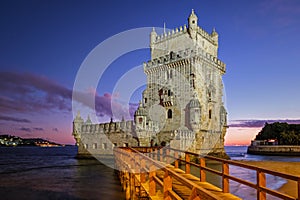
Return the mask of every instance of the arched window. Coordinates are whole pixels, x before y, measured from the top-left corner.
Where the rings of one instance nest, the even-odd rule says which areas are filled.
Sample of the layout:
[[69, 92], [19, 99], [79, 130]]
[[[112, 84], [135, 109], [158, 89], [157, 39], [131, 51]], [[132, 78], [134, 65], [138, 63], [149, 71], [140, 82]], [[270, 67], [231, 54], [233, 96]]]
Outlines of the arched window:
[[170, 70], [165, 71], [165, 75], [166, 79], [172, 79], [173, 76], [172, 69]]
[[170, 58], [171, 60], [175, 58], [176, 54], [172, 51], [170, 53]]
[[172, 117], [172, 110], [170, 108], [167, 113], [168, 120], [169, 119], [173, 118]]
[[168, 92], [168, 96], [171, 96], [171, 90], [169, 88]]
[[173, 69], [169, 70], [169, 78], [172, 79], [173, 73], [172, 74], [172, 70]]

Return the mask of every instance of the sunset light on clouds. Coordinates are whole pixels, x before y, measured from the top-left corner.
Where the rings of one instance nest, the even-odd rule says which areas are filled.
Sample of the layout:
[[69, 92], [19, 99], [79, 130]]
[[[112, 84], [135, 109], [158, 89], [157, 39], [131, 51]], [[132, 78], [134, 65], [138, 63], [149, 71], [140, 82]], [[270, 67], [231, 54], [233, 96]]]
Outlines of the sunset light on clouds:
[[[277, 121], [292, 123], [300, 122], [299, 64], [300, 40], [298, 39], [300, 30], [300, 2], [296, 0], [286, 1], [282, 0], [270, 1], [266, 0], [244, 1], [235, 0], [229, 1], [142, 1], [134, 0], [126, 3], [115, 1], [52, 1], [48, 2], [38, 1], [22, 1], [16, 2], [0, 1], [0, 90], [0, 134], [10, 134], [25, 137], [40, 137], [62, 143], [75, 144], [72, 134], [72, 93], [76, 75], [84, 59], [99, 43], [120, 32], [137, 27], [162, 27], [165, 22], [168, 29], [187, 23], [185, 19], [193, 8], [198, 13], [199, 25], [209, 31], [215, 27], [219, 34], [219, 56], [226, 64], [227, 71], [224, 77], [229, 128], [226, 135], [225, 145], [249, 145], [251, 141], [266, 123]], [[131, 118], [141, 96], [140, 91], [132, 97], [129, 106], [122, 103], [122, 93], [112, 91], [116, 83], [124, 73], [148, 60], [150, 52], [146, 49], [123, 55], [112, 63], [101, 79], [97, 88], [87, 87], [82, 98], [75, 99], [76, 102], [94, 109], [90, 102], [91, 98], [95, 98], [97, 119], [91, 119], [102, 122], [110, 120], [112, 114], [111, 105], [127, 118]], [[125, 110], [130, 108], [130, 114], [126, 116]], [[86, 119], [87, 113], [82, 115]], [[135, 84], [134, 80], [129, 84]]]

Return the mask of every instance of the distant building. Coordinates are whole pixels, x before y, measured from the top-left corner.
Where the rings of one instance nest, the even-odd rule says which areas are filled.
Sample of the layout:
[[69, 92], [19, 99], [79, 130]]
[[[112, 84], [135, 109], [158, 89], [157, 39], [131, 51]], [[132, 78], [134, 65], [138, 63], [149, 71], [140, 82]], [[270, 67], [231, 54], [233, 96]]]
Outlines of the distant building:
[[137, 146], [166, 145], [179, 149], [189, 150], [198, 153], [205, 153], [209, 152], [224, 153], [224, 137], [226, 133], [227, 125], [227, 113], [222, 100], [223, 94], [223, 88], [222, 77], [225, 72], [225, 64], [218, 59], [218, 34], [214, 29], [210, 34], [198, 26], [198, 18], [193, 9], [188, 18], [188, 26], [179, 27], [169, 32], [158, 35], [154, 29], [150, 34], [151, 61], [144, 63], [144, 71], [147, 76], [147, 86], [142, 95], [142, 99], [134, 115], [134, 121], [128, 121], [112, 122], [100, 124], [93, 124], [89, 118], [85, 122], [78, 113], [73, 123], [73, 134], [79, 148], [79, 154], [92, 153], [111, 153], [113, 146]]
[[251, 146], [255, 146], [268, 145], [278, 145], [278, 140], [276, 139], [269, 139], [267, 140], [252, 140], [251, 142]]

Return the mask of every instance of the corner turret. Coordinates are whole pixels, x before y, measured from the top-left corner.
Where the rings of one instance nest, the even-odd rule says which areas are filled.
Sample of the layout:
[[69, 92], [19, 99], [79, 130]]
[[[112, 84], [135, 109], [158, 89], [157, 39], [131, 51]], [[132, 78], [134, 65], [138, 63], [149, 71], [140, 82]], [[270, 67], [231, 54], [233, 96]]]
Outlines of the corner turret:
[[152, 32], [150, 34], [150, 47], [151, 45], [152, 44], [155, 42], [157, 35], [157, 34], [154, 27], [153, 26]]
[[150, 34], [150, 48], [151, 58], [153, 55], [154, 47], [157, 36], [157, 34], [154, 27], [153, 26], [152, 32]]
[[147, 113], [144, 107], [143, 106], [142, 102], [141, 100], [138, 108], [137, 110], [136, 110], [134, 115], [134, 119], [136, 126], [137, 129], [144, 130], [146, 128], [147, 114]]
[[92, 124], [92, 122], [89, 115], [88, 116], [88, 117], [85, 123], [88, 124]]
[[72, 135], [73, 135], [76, 141], [76, 145], [79, 145], [80, 138], [81, 128], [84, 123], [84, 120], [81, 118], [79, 110], [73, 122], [73, 131]]
[[218, 36], [219, 36], [214, 27], [211, 34], [211, 36], [213, 41], [215, 45], [218, 45]]
[[84, 122], [80, 115], [80, 111], [78, 111], [76, 116], [73, 122], [79, 123], [83, 123]]
[[196, 14], [195, 15], [193, 8], [192, 11], [188, 19], [188, 30], [190, 35], [192, 39], [195, 39], [196, 37], [198, 25], [197, 26], [198, 18]]
[[195, 93], [193, 98], [190, 100], [189, 105], [189, 122], [190, 126], [193, 131], [198, 132], [200, 129], [200, 118], [201, 114], [200, 107], [201, 109], [200, 103], [197, 97], [197, 94]]

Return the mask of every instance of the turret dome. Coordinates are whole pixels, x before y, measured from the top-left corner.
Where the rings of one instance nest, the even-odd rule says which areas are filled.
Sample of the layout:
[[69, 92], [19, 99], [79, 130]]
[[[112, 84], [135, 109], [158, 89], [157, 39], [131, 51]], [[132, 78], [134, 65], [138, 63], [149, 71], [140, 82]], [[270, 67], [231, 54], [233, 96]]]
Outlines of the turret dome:
[[135, 112], [135, 116], [146, 116], [147, 114], [147, 113], [141, 102], [140, 103], [140, 104], [138, 108]]
[[191, 101], [190, 99], [189, 108], [200, 108], [200, 103], [198, 99], [192, 99]]

